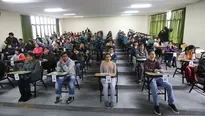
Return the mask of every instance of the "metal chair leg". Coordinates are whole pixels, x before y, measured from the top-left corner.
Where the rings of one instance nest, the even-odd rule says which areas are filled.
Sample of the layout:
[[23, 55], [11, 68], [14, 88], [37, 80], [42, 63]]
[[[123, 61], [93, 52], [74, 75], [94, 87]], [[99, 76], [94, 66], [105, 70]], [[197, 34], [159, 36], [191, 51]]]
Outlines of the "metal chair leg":
[[195, 83], [194, 83], [189, 91], [190, 94], [195, 85]]
[[43, 80], [41, 78], [41, 81], [46, 89], [47, 89], [47, 87]]

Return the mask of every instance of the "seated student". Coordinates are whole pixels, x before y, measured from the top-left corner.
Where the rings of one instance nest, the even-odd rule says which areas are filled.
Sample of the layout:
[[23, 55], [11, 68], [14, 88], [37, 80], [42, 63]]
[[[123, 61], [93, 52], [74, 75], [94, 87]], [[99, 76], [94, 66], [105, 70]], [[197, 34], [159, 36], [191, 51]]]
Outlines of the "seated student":
[[86, 48], [84, 44], [85, 43], [80, 43], [79, 50], [80, 54], [82, 55], [86, 53]]
[[[176, 57], [173, 56], [173, 54], [166, 54], [165, 59], [168, 60], [167, 64], [170, 68], [171, 67], [171, 63], [172, 61], [172, 66], [175, 67], [176, 61]], [[169, 40], [168, 45], [169, 46], [165, 47], [164, 51], [165, 49], [165, 53], [168, 52], [176, 52], [175, 48], [173, 46], [172, 42], [170, 41]]]
[[50, 52], [49, 48], [45, 47], [43, 53], [40, 57], [42, 59], [47, 59], [48, 61], [42, 64], [43, 68], [47, 70], [47, 73], [49, 73], [53, 71], [55, 69], [56, 65], [56, 59], [53, 53], [51, 52]]
[[29, 52], [27, 51], [33, 51], [33, 50], [35, 47], [35, 45], [33, 41], [31, 40], [30, 39], [28, 43], [26, 43], [25, 47], [25, 51]]
[[[116, 92], [115, 85], [116, 87], [117, 78], [115, 77], [111, 79], [110, 90], [111, 88], [111, 96], [109, 100], [108, 95], [108, 82], [107, 84], [106, 79], [102, 78], [101, 81], [101, 82], [103, 86], [103, 90], [105, 105], [106, 107], [110, 107], [113, 108], [114, 106], [114, 99]], [[105, 59], [105, 61], [102, 61], [100, 67], [100, 72], [103, 73], [113, 73], [115, 76], [116, 72], [116, 65], [115, 63], [111, 61], [111, 57], [110, 54], [106, 54]]]
[[79, 75], [81, 79], [80, 70], [81, 66], [83, 65], [82, 60], [82, 55], [80, 54], [78, 49], [74, 48], [74, 53], [71, 58], [72, 60], [76, 60], [79, 62], [75, 63], [76, 69], [76, 74], [78, 77]]
[[15, 71], [17, 69], [22, 69], [23, 65], [23, 63], [26, 59], [25, 55], [22, 53], [20, 49], [16, 49], [15, 52], [15, 53], [11, 59], [9, 60], [14, 61], [23, 61], [20, 63], [12, 64], [10, 65], [14, 66]]
[[[163, 82], [163, 78], [161, 77], [156, 77], [158, 78], [154, 77], [156, 78], [150, 78], [150, 86], [149, 84], [151, 91], [152, 95], [155, 107], [154, 106], [155, 112], [157, 115], [161, 115], [160, 108], [159, 109], [159, 104], [157, 92], [157, 84], [159, 84], [161, 86], [166, 88], [168, 95], [168, 104], [171, 109], [176, 113], [180, 113], [179, 112], [176, 107], [174, 101], [174, 96], [172, 86], [171, 84], [167, 82]], [[153, 51], [149, 51], [149, 59], [145, 61], [144, 65], [145, 71], [146, 72], [153, 72], [157, 73], [158, 72], [163, 73], [163, 71], [161, 67], [159, 62], [155, 59], [156, 56], [154, 51], [152, 50]]]
[[[136, 52], [136, 58], [140, 58], [139, 59], [143, 58], [147, 58], [148, 56], [147, 50], [145, 49], [144, 44], [140, 43], [139, 46], [139, 48]], [[140, 73], [139, 71], [140, 77], [138, 77], [138, 81], [140, 82], [142, 78], [142, 82], [143, 81], [144, 67], [144, 63], [141, 63], [139, 69], [140, 67]]]
[[159, 39], [158, 37], [155, 43], [154, 42], [155, 52], [157, 56], [157, 58], [160, 58], [162, 54], [164, 45], [163, 46], [163, 42], [162, 44], [160, 37]]
[[[194, 60], [196, 59], [195, 54], [195, 46], [191, 45], [190, 45], [184, 49], [186, 50], [180, 54], [178, 58], [178, 60]], [[197, 80], [196, 75], [192, 70], [194, 67], [195, 66], [189, 66], [189, 63], [185, 63], [184, 65], [183, 63], [182, 70], [186, 71], [185, 72], [185, 76], [188, 83], [192, 83], [196, 80]], [[193, 80], [193, 72], [194, 74], [194, 78], [195, 80]]]
[[24, 62], [23, 69], [25, 71], [31, 71], [31, 72], [28, 76], [20, 77], [20, 80], [18, 81], [18, 85], [21, 96], [19, 100], [17, 101], [22, 102], [22, 101], [24, 102], [28, 101], [32, 95], [31, 93], [30, 86], [30, 81], [34, 79], [35, 80], [37, 78], [41, 77], [41, 74], [40, 65], [39, 61], [34, 58], [34, 54], [32, 52], [28, 52], [26, 56], [27, 60]]
[[41, 46], [40, 48], [38, 44], [35, 44], [35, 49], [34, 47], [33, 52], [37, 58], [39, 58], [43, 52], [43, 50]]
[[116, 63], [117, 59], [117, 56], [114, 51], [114, 47], [110, 47], [109, 50], [109, 52], [108, 52], [111, 56], [111, 60]]
[[62, 52], [61, 51], [59, 47], [60, 47], [60, 43], [56, 42], [54, 45], [53, 50], [53, 52], [57, 58], [58, 59], [59, 59]]
[[20, 38], [19, 40], [19, 44], [18, 48], [20, 49], [24, 48], [25, 44], [24, 45], [23, 39]]
[[137, 55], [136, 54], [137, 49], [138, 51], [138, 42], [136, 41], [134, 41], [131, 54], [133, 56]]
[[65, 48], [69, 50], [73, 50], [73, 45], [70, 40], [71, 39], [67, 39], [66, 43], [64, 45]]
[[15, 54], [15, 49], [16, 48], [12, 47], [12, 45], [8, 45], [5, 47], [4, 54], [4, 58], [2, 59], [7, 60], [9, 59], [8, 56], [11, 55]]
[[70, 104], [73, 100], [74, 102], [75, 88], [75, 65], [74, 61], [69, 58], [70, 56], [70, 52], [66, 53], [68, 52], [63, 52], [61, 55], [61, 57], [57, 64], [57, 66], [56, 71], [59, 72], [67, 72], [68, 74], [67, 76], [63, 77], [59, 77], [56, 81], [55, 87], [56, 91], [56, 99], [55, 103], [59, 103], [60, 101], [60, 96], [61, 98], [62, 89], [61, 91], [62, 87], [63, 81], [68, 81], [68, 86], [69, 90], [68, 88], [69, 97], [66, 102], [68, 104]]

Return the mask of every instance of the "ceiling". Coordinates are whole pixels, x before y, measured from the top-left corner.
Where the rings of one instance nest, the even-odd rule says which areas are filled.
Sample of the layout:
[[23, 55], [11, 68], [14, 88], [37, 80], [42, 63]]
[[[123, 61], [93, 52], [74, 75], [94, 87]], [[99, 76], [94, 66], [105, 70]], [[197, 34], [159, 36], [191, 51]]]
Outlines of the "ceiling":
[[[35, 0], [35, 2], [29, 3], [7, 3], [3, 2], [0, 0], [0, 9], [10, 11], [14, 11], [22, 14], [35, 15], [41, 15], [54, 17], [59, 18], [67, 18], [71, 16], [65, 16], [62, 14], [73, 13], [74, 13], [79, 16], [91, 17], [110, 16], [120, 16], [122, 12], [129, 10], [139, 10], [140, 12], [133, 15], [149, 15], [164, 12], [175, 9], [184, 7], [188, 4], [194, 3], [199, 1], [201, 0]], [[128, 7], [132, 4], [143, 4], [146, 3], [152, 4], [152, 7], [148, 8], [134, 9]], [[60, 8], [59, 7], [67, 10], [63, 12], [53, 13], [48, 13], [44, 12], [45, 7], [46, 8]]]

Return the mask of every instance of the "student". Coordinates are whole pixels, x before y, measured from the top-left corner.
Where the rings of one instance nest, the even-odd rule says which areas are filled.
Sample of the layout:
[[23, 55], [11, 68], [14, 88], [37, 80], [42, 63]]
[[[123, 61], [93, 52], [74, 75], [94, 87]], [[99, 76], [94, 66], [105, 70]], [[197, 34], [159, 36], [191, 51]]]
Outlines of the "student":
[[[111, 91], [111, 96], [109, 100], [108, 95], [108, 83], [106, 83], [106, 79], [102, 78], [101, 81], [101, 82], [103, 86], [103, 90], [105, 105], [106, 107], [110, 107], [113, 108], [114, 106], [114, 99], [116, 92], [115, 85], [116, 87], [117, 78], [115, 77], [111, 79], [110, 87]], [[105, 59], [105, 61], [102, 61], [102, 62], [100, 66], [100, 72], [103, 73], [109, 73], [109, 74], [111, 73], [115, 75], [116, 75], [116, 65], [115, 63], [111, 61], [111, 57], [110, 54], [106, 54]]]
[[134, 41], [133, 46], [131, 49], [131, 54], [132, 56], [136, 56], [136, 52], [138, 49], [138, 42], [136, 41]]
[[[19, 44], [18, 48], [20, 49], [24, 48], [25, 44], [24, 45], [23, 39], [20, 38], [19, 40]], [[22, 50], [22, 52], [23, 52], [23, 51]]]
[[[147, 81], [150, 81], [150, 86], [149, 84], [151, 91], [155, 107], [154, 105], [154, 108], [155, 112], [157, 115], [161, 115], [160, 108], [159, 109], [159, 104], [157, 92], [157, 84], [159, 84], [161, 86], [166, 88], [168, 95], [168, 104], [171, 109], [176, 113], [178, 114], [179, 112], [176, 107], [174, 101], [174, 96], [172, 86], [171, 84], [167, 82], [163, 82], [163, 78], [161, 77], [156, 77], [158, 78], [154, 77], [156, 78], [149, 78], [151, 79]], [[161, 67], [159, 62], [155, 59], [156, 56], [154, 51], [152, 50], [150, 51], [149, 52], [149, 59], [146, 60], [144, 64], [145, 72], [156, 72], [156, 73], [158, 72], [163, 73], [163, 71]]]
[[17, 47], [19, 44], [18, 40], [15, 36], [14, 38], [14, 33], [10, 32], [9, 35], [10, 36], [6, 38], [5, 43], [7, 46], [10, 45], [13, 47]]
[[[140, 59], [145, 58], [149, 57], [148, 56], [147, 50], [145, 49], [144, 44], [140, 43], [139, 46], [139, 48], [136, 52], [136, 58]], [[141, 63], [139, 69], [140, 67], [140, 73], [139, 71], [140, 77], [138, 77], [138, 82], [141, 83], [139, 82], [145, 80], [143, 79], [144, 69], [144, 63]]]
[[114, 51], [114, 47], [110, 47], [109, 49], [109, 53], [111, 56], [111, 60], [116, 63], [117, 59], [117, 56]]
[[49, 48], [45, 47], [43, 52], [41, 56], [39, 57], [42, 59], [47, 59], [48, 61], [42, 64], [43, 68], [47, 70], [47, 73], [51, 73], [53, 69], [54, 70], [56, 66], [56, 59], [53, 53], [51, 52], [50, 52]]
[[59, 77], [56, 81], [55, 87], [56, 91], [56, 99], [55, 103], [59, 103], [60, 101], [60, 99], [62, 91], [61, 88], [62, 90], [62, 85], [65, 80], [68, 80], [68, 85], [69, 91], [68, 89], [69, 97], [66, 102], [68, 104], [70, 104], [73, 100], [74, 102], [75, 90], [75, 65], [74, 61], [69, 58], [70, 56], [70, 51], [69, 53], [65, 52], [64, 51], [61, 55], [61, 57], [57, 64], [57, 66], [56, 71], [59, 72], [67, 72], [68, 74], [67, 76], [63, 77]]
[[33, 50], [33, 52], [37, 58], [40, 57], [43, 52], [43, 51], [42, 47], [39, 47], [39, 46], [36, 42], [35, 47]]
[[[79, 76], [80, 76], [80, 70], [80, 69], [83, 64], [82, 60], [82, 56], [79, 51], [79, 50], [75, 48], [74, 51], [74, 53], [71, 58], [72, 60], [76, 60], [79, 62], [75, 63], [76, 69], [76, 75]], [[80, 78], [81, 78], [82, 77], [80, 77]]]
[[28, 52], [26, 58], [28, 59], [24, 62], [23, 69], [25, 71], [31, 71], [31, 72], [28, 76], [20, 77], [20, 80], [18, 81], [18, 85], [21, 96], [19, 100], [17, 101], [22, 102], [22, 101], [24, 102], [28, 101], [32, 95], [31, 93], [30, 86], [30, 81], [34, 79], [35, 80], [37, 78], [41, 77], [41, 75], [40, 64], [38, 60], [34, 59], [34, 54], [32, 52]]
[[[167, 64], [170, 68], [171, 67], [171, 63], [172, 61], [172, 66], [175, 67], [176, 61], [176, 57], [173, 56], [173, 54], [166, 54], [165, 59], [168, 60]], [[172, 53], [176, 52], [175, 48], [173, 46], [172, 42], [170, 41], [169, 40], [168, 45], [169, 46], [165, 47], [165, 50], [164, 48], [165, 53], [168, 52], [172, 52]]]
[[80, 43], [79, 50], [80, 54], [82, 55], [86, 53], [86, 48], [84, 43]]
[[180, 54], [178, 58], [178, 60], [192, 60], [196, 59], [195, 50], [195, 46], [191, 45], [187, 46], [189, 47], [186, 47], [185, 51]]
[[103, 56], [103, 46], [104, 42], [103, 37], [101, 34], [101, 32], [98, 32], [97, 34], [97, 38], [94, 43], [95, 49], [97, 53], [97, 61], [102, 60]]
[[33, 51], [33, 50], [35, 47], [35, 45], [33, 41], [32, 40], [28, 40], [30, 41], [25, 45], [25, 51], [29, 52], [27, 51]]
[[73, 45], [70, 40], [71, 39], [67, 39], [66, 43], [64, 45], [65, 48], [72, 51], [73, 49]]
[[15, 53], [11, 59], [11, 61], [23, 61], [20, 63], [12, 64], [10, 65], [14, 65], [14, 68], [17, 69], [22, 69], [23, 65], [23, 63], [26, 59], [25, 55], [24, 55], [20, 49], [17, 49], [16, 48]]
[[155, 52], [157, 56], [157, 58], [160, 58], [162, 54], [164, 45], [163, 46], [163, 42], [162, 44], [160, 37], [159, 39], [158, 37], [155, 43], [154, 42]]

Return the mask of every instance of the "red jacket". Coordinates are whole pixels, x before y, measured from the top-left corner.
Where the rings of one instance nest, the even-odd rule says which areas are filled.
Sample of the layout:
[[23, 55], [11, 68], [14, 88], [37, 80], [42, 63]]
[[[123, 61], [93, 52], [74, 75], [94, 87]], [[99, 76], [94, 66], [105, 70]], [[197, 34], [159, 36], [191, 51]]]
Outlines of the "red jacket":
[[39, 48], [34, 48], [33, 51], [34, 54], [39, 57], [40, 56], [42, 56], [40, 55], [44, 52], [43, 51], [42, 47], [37, 47]]
[[22, 52], [17, 60], [20, 61], [25, 61], [26, 59], [25, 55], [24, 55]]

